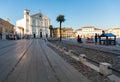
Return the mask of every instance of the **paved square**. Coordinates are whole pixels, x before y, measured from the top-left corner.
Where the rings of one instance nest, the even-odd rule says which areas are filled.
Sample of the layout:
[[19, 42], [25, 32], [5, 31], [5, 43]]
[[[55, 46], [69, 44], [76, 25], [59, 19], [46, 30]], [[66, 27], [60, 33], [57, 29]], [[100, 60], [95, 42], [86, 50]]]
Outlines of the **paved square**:
[[34, 39], [32, 40], [28, 40], [10, 41], [4, 41], [0, 42], [0, 78], [0, 82], [90, 82], [82, 75], [70, 65], [66, 62], [56, 53], [50, 48], [48, 47], [44, 41], [45, 40], [38, 39]]

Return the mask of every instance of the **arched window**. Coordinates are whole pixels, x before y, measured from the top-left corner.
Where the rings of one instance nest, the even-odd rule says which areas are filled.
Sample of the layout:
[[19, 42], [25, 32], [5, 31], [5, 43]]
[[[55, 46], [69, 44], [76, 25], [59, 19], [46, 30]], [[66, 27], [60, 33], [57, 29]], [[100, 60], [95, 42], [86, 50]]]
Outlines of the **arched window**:
[[29, 12], [26, 12], [27, 15], [29, 15]]

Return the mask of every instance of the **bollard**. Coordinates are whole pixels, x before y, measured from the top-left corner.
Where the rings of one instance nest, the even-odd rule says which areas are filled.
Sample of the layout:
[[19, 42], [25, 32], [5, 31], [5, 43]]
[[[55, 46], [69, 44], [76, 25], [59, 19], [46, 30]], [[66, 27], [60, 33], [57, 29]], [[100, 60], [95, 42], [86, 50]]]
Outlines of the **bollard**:
[[66, 48], [64, 47], [62, 49], [64, 52]]
[[80, 54], [79, 56], [79, 60], [83, 63], [87, 62], [86, 61], [85, 57], [87, 56], [84, 54]]
[[59, 47], [59, 50], [62, 52], [63, 51], [62, 48]]
[[64, 52], [67, 56], [68, 55], [71, 53], [68, 51], [64, 50]]
[[59, 51], [63, 51], [62, 50], [60, 46], [57, 46], [57, 48]]
[[73, 55], [72, 52], [74, 50], [69, 50], [68, 52], [71, 57]]
[[112, 70], [110, 69], [108, 69], [108, 67], [112, 67], [111, 64], [107, 63], [100, 63], [100, 73], [104, 75], [105, 76], [111, 75], [112, 74]]
[[67, 55], [69, 55], [69, 52], [65, 51], [63, 52]]
[[57, 49], [57, 45], [55, 45], [56, 50]]

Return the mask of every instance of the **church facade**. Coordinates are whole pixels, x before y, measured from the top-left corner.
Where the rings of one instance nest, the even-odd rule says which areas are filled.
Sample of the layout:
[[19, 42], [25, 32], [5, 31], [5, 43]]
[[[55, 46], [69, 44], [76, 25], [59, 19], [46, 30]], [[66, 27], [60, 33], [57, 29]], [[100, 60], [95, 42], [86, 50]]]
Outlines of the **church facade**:
[[26, 35], [28, 35], [33, 36], [34, 34], [34, 36], [39, 38], [40, 36], [40, 38], [45, 37], [49, 37], [50, 35], [49, 27], [50, 23], [50, 19], [46, 16], [41, 13], [37, 13], [32, 15], [30, 15], [30, 10], [26, 10], [28, 9], [24, 10], [24, 18], [17, 21], [16, 22], [16, 27], [17, 33], [20, 37], [21, 38], [25, 36]]

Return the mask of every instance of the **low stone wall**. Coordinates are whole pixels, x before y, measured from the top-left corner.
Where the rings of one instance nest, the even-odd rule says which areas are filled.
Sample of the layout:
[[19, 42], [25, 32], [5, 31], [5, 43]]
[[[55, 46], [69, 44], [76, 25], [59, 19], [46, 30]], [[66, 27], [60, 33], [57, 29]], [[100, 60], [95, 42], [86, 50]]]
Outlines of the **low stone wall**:
[[[57, 46], [50, 43], [48, 44], [50, 45], [62, 52], [66, 54], [67, 55], [68, 55], [77, 61], [80, 62], [85, 65], [89, 67], [97, 72], [98, 72], [108, 78], [113, 82], [119, 82], [120, 80], [120, 78], [113, 74], [112, 75], [112, 70], [110, 69], [108, 69], [108, 67], [112, 67], [112, 65], [108, 63], [104, 62], [97, 63], [100, 65], [97, 66], [87, 61], [87, 58], [85, 54], [79, 54], [79, 57], [76, 56], [75, 53], [71, 53], [74, 51], [72, 50], [67, 50], [67, 52], [65, 47], [61, 47], [57, 45]], [[92, 61], [94, 61], [93, 59]]]

